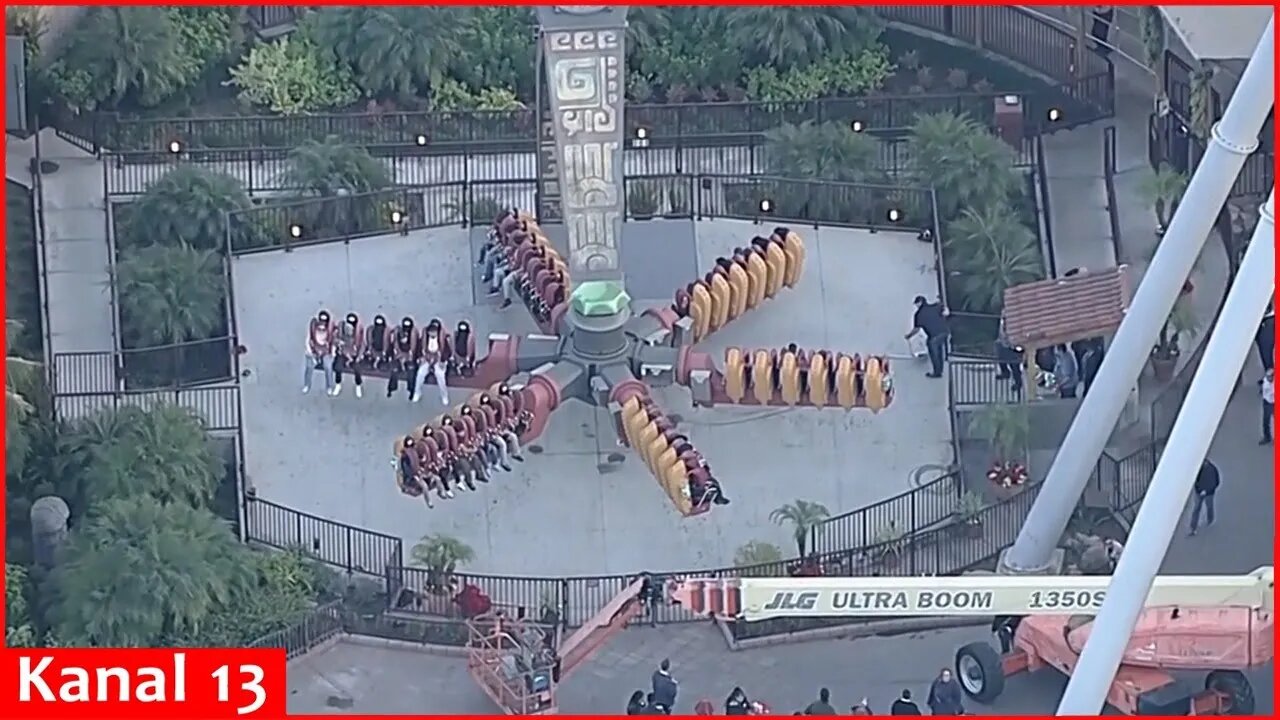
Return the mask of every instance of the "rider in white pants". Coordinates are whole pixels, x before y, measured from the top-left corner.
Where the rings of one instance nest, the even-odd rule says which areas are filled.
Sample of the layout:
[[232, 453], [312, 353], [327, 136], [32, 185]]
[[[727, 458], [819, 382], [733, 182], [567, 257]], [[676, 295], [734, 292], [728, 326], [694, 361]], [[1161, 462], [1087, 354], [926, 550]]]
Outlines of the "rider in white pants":
[[442, 405], [449, 406], [448, 389], [446, 379], [446, 371], [449, 354], [449, 345], [447, 336], [439, 319], [432, 319], [424, 329], [421, 346], [422, 358], [416, 374], [412, 399], [415, 403], [421, 401], [421, 391], [426, 382], [428, 373], [433, 374], [439, 390]]

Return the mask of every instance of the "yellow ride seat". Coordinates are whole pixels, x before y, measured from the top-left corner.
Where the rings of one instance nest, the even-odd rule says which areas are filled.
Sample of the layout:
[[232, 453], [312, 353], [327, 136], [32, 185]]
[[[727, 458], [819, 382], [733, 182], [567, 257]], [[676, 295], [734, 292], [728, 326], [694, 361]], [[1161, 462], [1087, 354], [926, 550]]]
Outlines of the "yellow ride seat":
[[730, 262], [729, 268], [727, 272], [728, 281], [730, 288], [730, 313], [728, 321], [734, 320], [742, 316], [746, 311], [749, 292], [749, 278], [744, 268], [736, 262]]
[[749, 283], [748, 288], [747, 309], [753, 309], [760, 305], [765, 297], [768, 279], [768, 272], [766, 264], [760, 253], [753, 249], [747, 252], [745, 269]]
[[836, 379], [836, 400], [841, 407], [847, 410], [852, 409], [857, 404], [856, 383], [856, 369], [854, 361], [850, 356], [841, 354], [836, 363], [835, 375]]
[[731, 289], [726, 278], [721, 273], [713, 272], [710, 287], [713, 315], [709, 328], [709, 332], [713, 332], [725, 326], [730, 318], [731, 300]]
[[753, 354], [752, 363], [752, 389], [754, 398], [762, 405], [767, 405], [772, 399], [774, 391], [772, 376], [772, 359], [769, 352], [765, 350], [758, 350]]
[[778, 243], [770, 242], [767, 246], [765, 261], [768, 274], [766, 288], [766, 297], [772, 298], [781, 290], [784, 285], [787, 272], [787, 260], [785, 252]]
[[730, 401], [736, 404], [741, 402], [746, 393], [745, 372], [745, 364], [742, 349], [735, 347], [726, 348], [724, 377], [725, 383], [725, 391]]
[[693, 284], [693, 289], [690, 295], [690, 316], [693, 322], [693, 331], [695, 343], [708, 335], [710, 331], [710, 327], [714, 314], [712, 299], [708, 288], [701, 280]]
[[878, 412], [885, 407], [885, 400], [883, 384], [883, 378], [880, 361], [877, 357], [871, 356], [866, 359], [864, 374], [864, 390], [866, 406], [874, 412]]
[[792, 231], [784, 238], [784, 250], [787, 260], [787, 272], [784, 282], [787, 287], [794, 287], [802, 275], [805, 258], [805, 247], [799, 235]]
[[787, 405], [794, 406], [800, 402], [800, 371], [796, 354], [791, 352], [786, 352], [781, 355], [779, 362], [779, 388], [782, 399]]
[[829, 392], [830, 372], [825, 355], [814, 353], [809, 360], [808, 386], [807, 391], [809, 401], [814, 407], [823, 408], [829, 403]]

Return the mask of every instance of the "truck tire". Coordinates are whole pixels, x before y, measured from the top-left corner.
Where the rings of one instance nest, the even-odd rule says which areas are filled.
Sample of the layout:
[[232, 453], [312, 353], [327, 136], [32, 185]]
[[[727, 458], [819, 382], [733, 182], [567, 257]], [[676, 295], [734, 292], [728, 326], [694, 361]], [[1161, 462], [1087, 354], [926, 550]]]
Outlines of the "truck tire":
[[1005, 684], [1002, 657], [988, 642], [973, 642], [962, 647], [956, 652], [955, 671], [957, 680], [965, 694], [974, 700], [985, 704], [993, 701], [1002, 694]]
[[1233, 715], [1255, 715], [1256, 701], [1254, 693], [1251, 685], [1243, 673], [1237, 670], [1213, 670], [1208, 673], [1205, 680], [1205, 689], [1215, 691], [1228, 697], [1230, 706], [1226, 714]]

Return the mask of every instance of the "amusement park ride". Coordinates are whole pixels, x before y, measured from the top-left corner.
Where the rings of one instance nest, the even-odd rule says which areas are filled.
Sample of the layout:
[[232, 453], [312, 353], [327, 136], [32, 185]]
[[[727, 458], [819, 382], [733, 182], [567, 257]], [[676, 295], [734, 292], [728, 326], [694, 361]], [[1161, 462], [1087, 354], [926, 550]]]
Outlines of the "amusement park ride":
[[[611, 410], [619, 443], [636, 450], [680, 513], [688, 518], [711, 510], [704, 491], [713, 477], [704, 459], [651, 398], [650, 388], [676, 383], [689, 388], [695, 406], [726, 404], [884, 409], [893, 401], [893, 386], [886, 358], [825, 350], [729, 348], [720, 363], [693, 345], [800, 281], [806, 259], [803, 239], [785, 226], [754, 238], [677, 292], [672, 304], [633, 314], [619, 262], [618, 242], [626, 206], [622, 175], [625, 6], [546, 6], [537, 8], [541, 26], [539, 53], [546, 72], [539, 85], [541, 183], [536, 213], [509, 211], [494, 221], [491, 244], [521, 276], [520, 291], [542, 332], [525, 336], [490, 334], [485, 357], [476, 359], [471, 339], [458, 345], [451, 384], [481, 391], [464, 404], [491, 414], [495, 397], [502, 396], [499, 421], [521, 420], [516, 426], [524, 443], [543, 433], [553, 411], [572, 398]], [[576, 631], [561, 637], [562, 627], [514, 614], [485, 612], [469, 619], [468, 668], [483, 690], [508, 714], [555, 714], [555, 687], [653, 603], [668, 601], [728, 621], [819, 615], [992, 615], [1004, 653], [985, 643], [968, 644], [956, 653], [957, 675], [969, 696], [987, 702], [1001, 693], [1007, 675], [1049, 666], [1071, 675], [1111, 577], [991, 577], [976, 578], [807, 578], [673, 581], [637, 578]], [[1240, 669], [1271, 661], [1272, 572], [1267, 567], [1243, 578], [1159, 578], [1107, 696], [1112, 705], [1131, 714], [1246, 714], [1253, 711], [1253, 694]], [[452, 433], [476, 433], [477, 423], [459, 414], [410, 430], [415, 439], [448, 424]], [[1168, 670], [1210, 669], [1203, 692], [1192, 693]], [[562, 223], [569, 239], [564, 250], [554, 248], [541, 227]]]

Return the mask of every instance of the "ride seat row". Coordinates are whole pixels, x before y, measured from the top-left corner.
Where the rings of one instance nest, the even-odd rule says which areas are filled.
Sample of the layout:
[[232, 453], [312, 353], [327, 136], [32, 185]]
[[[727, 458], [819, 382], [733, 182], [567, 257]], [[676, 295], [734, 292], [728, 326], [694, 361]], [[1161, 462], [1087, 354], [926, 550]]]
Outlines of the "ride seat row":
[[710, 472], [702, 456], [675, 427], [674, 423], [650, 402], [634, 395], [621, 406], [621, 418], [626, 441], [642, 459], [678, 511], [685, 517], [702, 514], [709, 510], [712, 503], [708, 501], [706, 484], [712, 482]]
[[847, 410], [857, 407], [865, 407], [877, 412], [892, 403], [893, 391], [888, 359], [880, 356], [851, 355], [821, 350], [809, 352], [790, 346], [783, 350], [728, 348], [725, 353], [724, 390], [730, 402], [769, 405], [780, 401], [788, 406], [809, 405], [821, 408], [836, 404]]
[[678, 315], [691, 317], [693, 325], [693, 340], [697, 342], [758, 306], [767, 298], [772, 298], [784, 287], [794, 287], [802, 275], [805, 258], [805, 246], [799, 235], [785, 227], [777, 227], [769, 238], [756, 236], [747, 247], [736, 248], [731, 258], [718, 258], [714, 268], [701, 279], [678, 291], [672, 307]]

